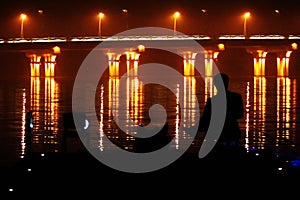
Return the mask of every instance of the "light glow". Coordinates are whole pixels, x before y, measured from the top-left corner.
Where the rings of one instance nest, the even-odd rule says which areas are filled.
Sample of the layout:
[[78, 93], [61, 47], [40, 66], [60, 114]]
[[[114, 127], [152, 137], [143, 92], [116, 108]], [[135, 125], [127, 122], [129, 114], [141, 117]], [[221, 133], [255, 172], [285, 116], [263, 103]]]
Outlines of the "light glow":
[[21, 15], [20, 13], [20, 18], [21, 20], [25, 20], [27, 17], [27, 15], [23, 13]]
[[246, 19], [250, 17], [251, 15], [251, 13], [249, 12], [245, 12], [244, 15], [245, 20]]
[[177, 18], [180, 17], [180, 12], [176, 11], [173, 16], [175, 17], [173, 18]]

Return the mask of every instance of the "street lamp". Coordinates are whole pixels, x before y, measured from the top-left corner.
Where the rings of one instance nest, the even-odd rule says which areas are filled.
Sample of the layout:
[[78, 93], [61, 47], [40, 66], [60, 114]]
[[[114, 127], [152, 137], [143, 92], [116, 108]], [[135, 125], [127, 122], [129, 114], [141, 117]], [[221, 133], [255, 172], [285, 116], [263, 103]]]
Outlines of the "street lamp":
[[244, 20], [243, 29], [243, 33], [246, 40], [247, 34], [247, 27], [246, 23], [247, 25], [247, 20], [250, 16], [251, 15], [250, 12], [246, 12], [244, 15]]
[[24, 38], [24, 21], [27, 17], [27, 15], [23, 13], [21, 15], [20, 13], [21, 25], [20, 37], [23, 38]]
[[174, 18], [174, 25], [173, 29], [174, 31], [174, 35], [176, 35], [176, 29], [177, 23], [177, 19], [180, 15], [180, 12], [176, 11], [173, 16]]
[[98, 31], [98, 35], [100, 38], [102, 34], [101, 31], [102, 19], [104, 16], [104, 15], [101, 11], [98, 15], [99, 19]]

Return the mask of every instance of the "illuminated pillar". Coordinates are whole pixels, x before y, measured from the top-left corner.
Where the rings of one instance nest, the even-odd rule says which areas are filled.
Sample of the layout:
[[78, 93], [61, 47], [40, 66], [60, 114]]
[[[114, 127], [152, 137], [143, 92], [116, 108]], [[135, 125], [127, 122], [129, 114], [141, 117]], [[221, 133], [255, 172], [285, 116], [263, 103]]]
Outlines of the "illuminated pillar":
[[213, 72], [214, 60], [216, 60], [219, 53], [218, 51], [209, 50], [204, 53], [205, 55], [204, 54], [205, 62], [205, 76], [213, 76]]
[[254, 76], [264, 76], [265, 74], [265, 64], [266, 56], [268, 52], [261, 50], [257, 50], [254, 54], [253, 52], [254, 60]]
[[55, 62], [56, 58], [56, 55], [50, 54], [44, 54], [45, 64], [44, 62], [45, 66], [45, 77], [53, 77], [55, 74], [55, 70], [56, 60]]
[[127, 71], [127, 75], [130, 76], [137, 76], [138, 70], [138, 66], [139, 58], [140, 54], [134, 51], [126, 51], [125, 53], [126, 57]]
[[188, 52], [184, 52], [183, 55], [184, 61], [183, 59], [184, 63], [184, 75], [187, 76], [193, 76], [194, 74], [195, 62], [195, 58], [197, 54], [198, 53]]
[[119, 76], [119, 66], [121, 54], [118, 54], [110, 52], [108, 53], [107, 54], [108, 58], [109, 70], [109, 74], [110, 78], [112, 76]]
[[41, 60], [41, 56], [39, 56], [35, 54], [30, 54], [26, 56], [30, 58], [30, 73], [32, 77], [36, 76], [40, 76], [40, 70]]
[[290, 56], [292, 52], [293, 51], [288, 51], [284, 54], [281, 54], [277, 56], [277, 76], [288, 76], [289, 74], [289, 64]]

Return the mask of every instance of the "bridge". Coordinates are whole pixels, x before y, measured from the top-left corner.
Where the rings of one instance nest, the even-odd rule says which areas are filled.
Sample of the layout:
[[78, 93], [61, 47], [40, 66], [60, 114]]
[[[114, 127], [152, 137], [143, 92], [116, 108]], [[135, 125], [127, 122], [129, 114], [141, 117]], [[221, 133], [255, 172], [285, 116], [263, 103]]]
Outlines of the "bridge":
[[[244, 35], [221, 35], [217, 37], [212, 37], [204, 35], [159, 35], [117, 36], [105, 37], [93, 36], [71, 37], [54, 37], [32, 38], [22, 38], [0, 39], [0, 51], [24, 51], [25, 55], [30, 59], [31, 76], [42, 76], [40, 69], [42, 65], [44, 68], [45, 76], [55, 76], [56, 57], [62, 52], [72, 50], [89, 51], [93, 50], [96, 46], [102, 42], [113, 44], [111, 47], [120, 46], [120, 48], [109, 48], [99, 49], [107, 55], [110, 76], [119, 76], [119, 65], [121, 55], [126, 55], [127, 71], [133, 68], [138, 68], [139, 54], [148, 47], [143, 43], [152, 42], [161, 45], [172, 46], [183, 58], [184, 70], [184, 75], [195, 75], [194, 71], [196, 56], [200, 54], [204, 55], [204, 61], [203, 65], [205, 69], [205, 76], [213, 76], [213, 69], [214, 61], [218, 58], [218, 54], [226, 48], [243, 48], [253, 55], [254, 63], [253, 67], [255, 76], [265, 76], [265, 70], [266, 55], [271, 52], [276, 53], [277, 59], [277, 76], [289, 76], [289, 60], [292, 52], [298, 48], [297, 42], [300, 40], [300, 36], [294, 35], [285, 36], [273, 34], [275, 35], [253, 35], [246, 38]], [[195, 41], [205, 48], [203, 52], [186, 46], [186, 41]], [[172, 45], [175, 41], [177, 46]], [[44, 62], [41, 61], [43, 56]]]

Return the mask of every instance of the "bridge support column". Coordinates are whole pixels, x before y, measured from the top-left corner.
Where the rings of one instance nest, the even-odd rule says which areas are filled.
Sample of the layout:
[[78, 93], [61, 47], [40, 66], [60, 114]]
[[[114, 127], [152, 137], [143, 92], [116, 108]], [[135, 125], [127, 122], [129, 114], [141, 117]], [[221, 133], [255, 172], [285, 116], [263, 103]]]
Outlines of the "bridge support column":
[[61, 54], [60, 49], [57, 45], [50, 50], [49, 49], [35, 50], [34, 50], [26, 52], [26, 57], [30, 58], [30, 66], [31, 70], [30, 73], [32, 77], [37, 77], [42, 75], [40, 67], [42, 64], [41, 58], [43, 57], [44, 59], [44, 63], [43, 61], [44, 67], [44, 73], [42, 70], [43, 75], [46, 77], [53, 77], [55, 74], [56, 58], [57, 54]]
[[56, 55], [50, 54], [45, 54], [44, 57], [45, 61], [44, 66], [45, 64], [45, 76], [48, 77], [53, 77], [55, 74], [56, 59]]
[[107, 54], [108, 58], [109, 70], [109, 76], [111, 77], [115, 76], [119, 76], [119, 67], [121, 54], [118, 54], [110, 52], [108, 53]]
[[290, 56], [292, 52], [293, 51], [288, 51], [285, 53], [286, 54], [282, 53], [277, 56], [277, 76], [288, 76], [289, 74], [289, 64]]
[[257, 76], [264, 76], [265, 74], [265, 64], [266, 56], [268, 52], [267, 52], [263, 50], [257, 50], [253, 53], [254, 59], [254, 75]]
[[26, 56], [30, 58], [30, 73], [32, 77], [39, 76], [40, 76], [40, 72], [41, 58], [43, 56], [40, 56], [36, 54], [27, 54]]
[[192, 52], [188, 51], [190, 52], [183, 52], [183, 56], [184, 60], [183, 59], [184, 65], [184, 75], [187, 76], [193, 76], [195, 73], [194, 69], [195, 67], [195, 60], [197, 53]]
[[138, 65], [140, 53], [139, 53], [135, 51], [126, 51], [125, 53], [126, 57], [127, 71], [127, 75], [130, 76], [137, 76], [138, 74]]
[[214, 60], [216, 60], [218, 56], [219, 52], [217, 51], [209, 50], [204, 53], [205, 71], [205, 76], [209, 76], [207, 77], [213, 76], [213, 72]]

